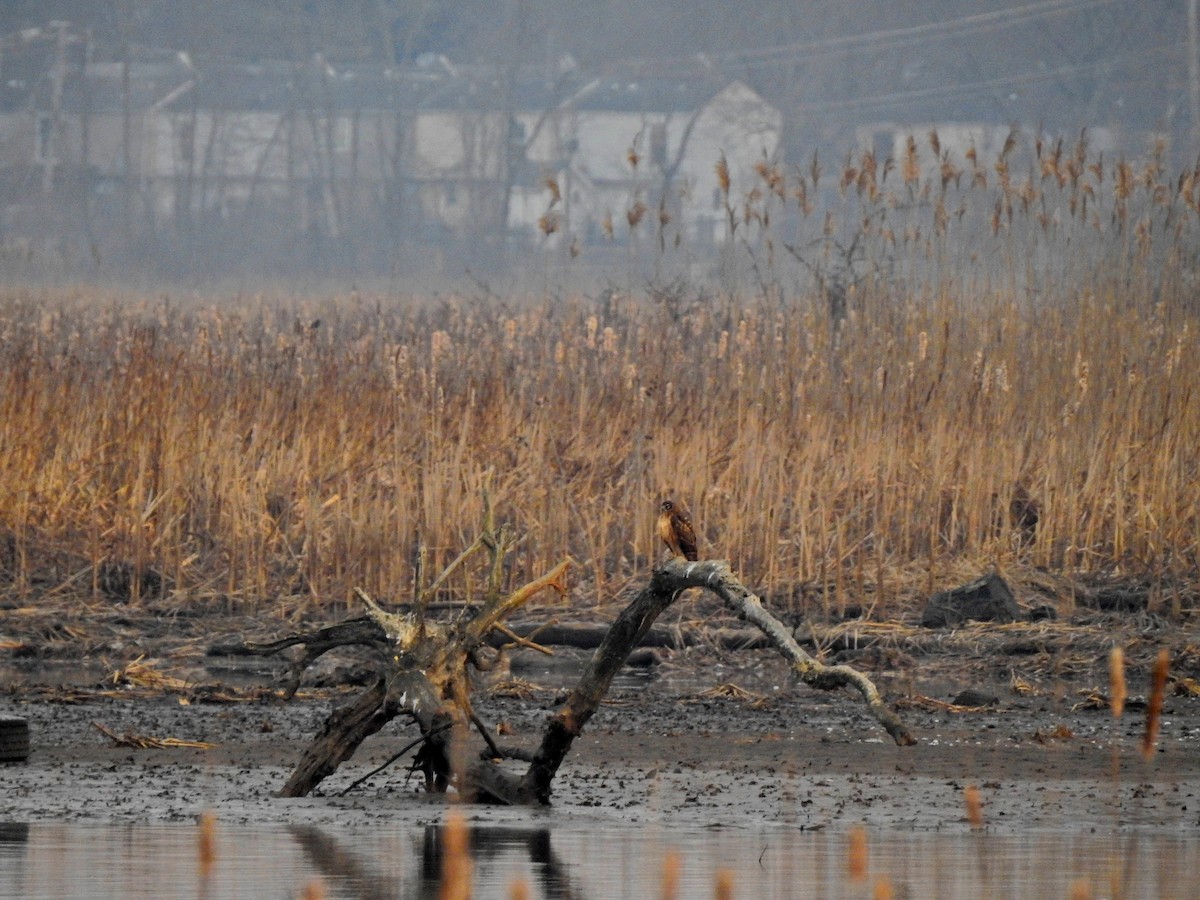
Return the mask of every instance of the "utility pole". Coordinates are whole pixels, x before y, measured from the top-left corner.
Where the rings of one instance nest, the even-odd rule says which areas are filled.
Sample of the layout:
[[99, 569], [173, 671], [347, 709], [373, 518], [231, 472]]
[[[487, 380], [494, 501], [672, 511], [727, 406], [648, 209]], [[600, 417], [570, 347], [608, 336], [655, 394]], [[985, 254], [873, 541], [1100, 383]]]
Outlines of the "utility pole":
[[51, 104], [48, 140], [45, 145], [42, 163], [43, 167], [42, 188], [44, 194], [49, 194], [53, 191], [55, 170], [62, 147], [63, 140], [62, 113], [62, 102], [66, 73], [66, 56], [68, 23], [63, 21], [54, 21], [49, 24], [55, 29], [56, 52], [51, 81]]
[[1188, 9], [1188, 35], [1189, 51], [1188, 58], [1189, 80], [1191, 146], [1189, 156], [1200, 152], [1200, 35], [1198, 35], [1198, 19], [1197, 0], [1189, 0]]

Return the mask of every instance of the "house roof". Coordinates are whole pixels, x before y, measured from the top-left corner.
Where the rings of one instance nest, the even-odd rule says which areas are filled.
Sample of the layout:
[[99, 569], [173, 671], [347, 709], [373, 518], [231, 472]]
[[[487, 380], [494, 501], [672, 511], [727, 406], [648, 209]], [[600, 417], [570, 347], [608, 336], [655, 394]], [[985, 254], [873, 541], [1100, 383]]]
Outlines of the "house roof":
[[700, 108], [727, 84], [708, 78], [666, 78], [662, 77], [628, 78], [605, 76], [597, 79], [579, 98], [576, 107], [583, 110], [625, 112], [686, 112]]
[[[230, 63], [208, 59], [194, 60], [181, 52], [142, 50], [127, 64], [119, 60], [89, 62], [73, 70], [64, 86], [63, 109], [96, 112], [157, 107], [179, 111], [206, 109], [226, 111], [347, 110], [386, 109], [540, 112], [561, 107], [584, 111], [672, 113], [699, 109], [728, 84], [711, 77], [666, 77], [587, 74], [572, 66], [553, 70], [530, 67], [509, 71], [493, 66], [455, 65], [440, 57], [424, 58], [416, 64], [396, 68], [376, 65], [332, 66], [318, 55], [301, 62]], [[9, 107], [48, 108], [53, 83], [44, 69], [2, 100]]]

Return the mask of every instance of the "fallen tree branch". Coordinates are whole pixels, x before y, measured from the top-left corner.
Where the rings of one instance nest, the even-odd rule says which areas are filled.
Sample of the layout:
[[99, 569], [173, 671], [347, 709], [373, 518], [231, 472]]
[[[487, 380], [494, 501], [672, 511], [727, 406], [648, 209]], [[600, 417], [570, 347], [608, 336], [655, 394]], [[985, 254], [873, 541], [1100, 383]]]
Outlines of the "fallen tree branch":
[[[654, 572], [649, 583], [619, 615], [575, 688], [548, 722], [545, 734], [534, 759], [514, 793], [525, 803], [549, 804], [553, 778], [574, 741], [598, 707], [617, 671], [654, 621], [687, 588], [704, 588], [716, 594], [740, 617], [759, 628], [775, 648], [787, 659], [800, 679], [813, 687], [828, 690], [847, 685], [857, 689], [873, 714], [899, 746], [908, 746], [917, 742], [896, 714], [887, 706], [869, 677], [848, 666], [825, 666], [802, 650], [782, 623], [764, 608], [760, 600], [733, 575], [726, 561], [689, 562], [675, 558]], [[478, 779], [485, 775], [481, 765], [471, 773]]]
[[[805, 652], [795, 640], [789, 630], [763, 607], [761, 600], [735, 578], [725, 561], [683, 565], [676, 562], [665, 568], [664, 573], [668, 578], [677, 578], [682, 587], [704, 587], [714, 592], [741, 618], [759, 628], [772, 644], [789, 663], [800, 680], [814, 688], [830, 690], [845, 686], [852, 687], [858, 691], [871, 712], [898, 745], [905, 746], [915, 744], [916, 740], [892, 709], [885, 704], [877, 688], [866, 675], [847, 665], [826, 666]], [[675, 569], [684, 569], [676, 576]]]
[[98, 722], [92, 721], [92, 726], [120, 747], [129, 747], [137, 749], [174, 749], [183, 748], [207, 750], [214, 748], [219, 745], [209, 742], [173, 738], [158, 738], [137, 734], [127, 731], [119, 735]]

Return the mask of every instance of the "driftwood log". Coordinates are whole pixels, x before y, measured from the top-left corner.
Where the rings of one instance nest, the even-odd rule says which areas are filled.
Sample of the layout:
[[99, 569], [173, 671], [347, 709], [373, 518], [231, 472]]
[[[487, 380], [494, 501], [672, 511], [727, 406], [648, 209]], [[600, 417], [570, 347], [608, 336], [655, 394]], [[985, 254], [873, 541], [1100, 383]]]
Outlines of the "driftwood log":
[[[495, 631], [506, 632], [502, 619], [547, 587], [563, 592], [569, 561], [506, 597], [492, 591], [484, 604], [449, 624], [426, 622], [420, 610], [403, 615], [388, 613], [363, 594], [369, 614], [309, 633], [293, 635], [271, 643], [247, 644], [249, 652], [268, 655], [301, 644], [305, 652], [295, 660], [286, 693], [293, 694], [305, 667], [330, 649], [354, 644], [372, 649], [378, 658], [381, 676], [354, 701], [333, 711], [281, 791], [281, 796], [305, 796], [356, 751], [361, 742], [397, 716], [406, 716], [417, 724], [424, 739], [413, 765], [424, 773], [427, 790], [442, 791], [453, 785], [463, 796], [474, 801], [537, 805], [550, 804], [554, 776], [608, 690], [614, 677], [658, 617], [688, 588], [711, 590], [742, 619], [756, 627], [789, 664], [799, 680], [818, 689], [854, 688], [877, 720], [899, 746], [915, 744], [915, 739], [866, 675], [847, 665], [826, 666], [802, 650], [791, 634], [733, 574], [726, 562], [672, 560], [653, 571], [649, 583], [616, 618], [565, 702], [551, 715], [539, 746], [532, 751], [498, 745], [471, 707], [469, 667], [489, 669], [497, 659], [486, 655], [486, 642]], [[471, 725], [477, 729], [485, 746], [470, 759], [467, 746]], [[497, 560], [506, 543], [486, 535], [477, 545], [488, 548]], [[514, 644], [529, 646], [529, 641], [508, 632]], [[511, 768], [512, 759], [528, 764], [523, 772]]]

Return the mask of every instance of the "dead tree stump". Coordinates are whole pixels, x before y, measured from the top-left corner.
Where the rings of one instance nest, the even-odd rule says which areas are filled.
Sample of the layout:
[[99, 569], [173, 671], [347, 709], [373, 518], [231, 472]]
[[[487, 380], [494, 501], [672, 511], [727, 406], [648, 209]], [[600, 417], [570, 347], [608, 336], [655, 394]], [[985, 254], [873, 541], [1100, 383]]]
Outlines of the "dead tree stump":
[[[565, 591], [563, 580], [569, 561], [505, 598], [496, 593], [476, 613], [448, 625], [426, 622], [420, 610], [403, 616], [385, 612], [363, 594], [370, 615], [307, 634], [295, 635], [270, 643], [246, 645], [253, 653], [268, 654], [303, 643], [306, 652], [295, 664], [288, 692], [294, 692], [303, 668], [332, 647], [354, 644], [371, 647], [380, 656], [380, 678], [355, 701], [334, 711], [306, 751], [281, 793], [285, 796], [305, 796], [355, 751], [362, 740], [401, 714], [416, 722], [425, 740], [417, 758], [429, 790], [441, 791], [452, 785], [469, 800], [510, 804], [546, 805], [550, 802], [554, 777], [578, 737], [608, 691], [613, 678], [659, 615], [690, 587], [710, 590], [741, 618], [758, 628], [803, 682], [820, 689], [853, 688], [897, 745], [914, 745], [915, 739], [866, 675], [846, 665], [826, 666], [806, 653], [787, 630], [733, 574], [725, 561], [688, 562], [675, 558], [654, 571], [647, 586], [620, 613], [562, 706], [551, 715], [539, 746], [533, 753], [498, 746], [470, 707], [468, 666], [487, 667], [479, 652], [489, 632], [503, 627], [500, 620], [545, 587]], [[469, 726], [476, 726], [486, 746], [473, 763], [466, 762]], [[506, 758], [529, 763], [523, 775], [498, 764]], [[483, 545], [501, 549], [505, 542], [483, 539]]]

